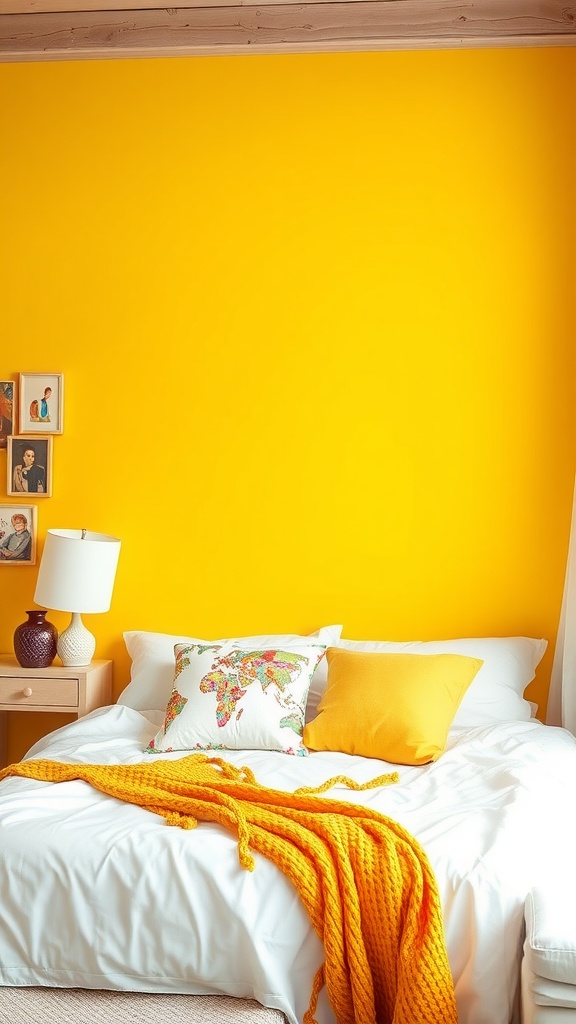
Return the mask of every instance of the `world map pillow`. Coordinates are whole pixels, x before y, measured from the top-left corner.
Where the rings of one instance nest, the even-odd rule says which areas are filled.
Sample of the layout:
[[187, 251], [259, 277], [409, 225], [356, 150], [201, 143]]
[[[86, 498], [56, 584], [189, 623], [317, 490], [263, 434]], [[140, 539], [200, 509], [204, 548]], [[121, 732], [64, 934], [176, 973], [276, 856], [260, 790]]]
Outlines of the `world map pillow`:
[[[231, 643], [245, 647], [272, 648], [295, 642], [321, 644], [327, 647], [335, 645], [341, 636], [343, 625], [322, 626], [308, 635], [290, 633], [241, 636], [212, 636], [208, 639], [194, 635], [178, 635], [137, 630], [127, 631], [123, 634], [128, 654], [131, 660], [130, 681], [119, 696], [116, 702], [142, 712], [164, 709], [170, 696], [174, 677], [174, 652], [176, 644], [196, 644], [205, 645]], [[327, 665], [325, 659], [321, 659], [312, 684], [324, 692], [327, 679]]]
[[312, 676], [326, 649], [325, 644], [297, 644], [293, 642], [272, 648], [226, 644], [175, 644], [175, 672], [172, 692], [166, 706], [164, 723], [146, 749], [150, 752], [164, 752], [180, 750], [258, 749], [274, 750], [305, 756], [308, 752], [302, 741], [307, 694]]

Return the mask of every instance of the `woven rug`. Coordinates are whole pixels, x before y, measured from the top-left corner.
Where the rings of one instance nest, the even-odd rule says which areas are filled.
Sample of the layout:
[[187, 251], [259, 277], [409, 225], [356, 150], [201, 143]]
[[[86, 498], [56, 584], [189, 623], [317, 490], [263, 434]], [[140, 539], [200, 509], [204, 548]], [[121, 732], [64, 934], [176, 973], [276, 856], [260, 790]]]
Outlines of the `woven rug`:
[[286, 1019], [280, 1011], [264, 1007], [256, 1001], [213, 995], [206, 996], [134, 993], [96, 990], [27, 987], [23, 988], [0, 987], [0, 1021], [12, 1024], [143, 1024], [148, 1020], [158, 1020], [165, 1024], [286, 1024]]

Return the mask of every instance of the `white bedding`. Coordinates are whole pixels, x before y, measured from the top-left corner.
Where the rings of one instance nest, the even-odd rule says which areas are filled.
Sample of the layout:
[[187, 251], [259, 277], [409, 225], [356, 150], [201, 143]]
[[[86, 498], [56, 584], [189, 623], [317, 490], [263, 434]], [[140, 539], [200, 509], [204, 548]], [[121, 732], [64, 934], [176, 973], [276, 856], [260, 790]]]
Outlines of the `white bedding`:
[[[300, 1022], [308, 1005], [313, 977], [324, 953], [293, 887], [272, 863], [257, 855], [254, 873], [239, 868], [235, 837], [219, 825], [203, 824], [192, 832], [166, 825], [159, 816], [101, 794], [84, 782], [53, 784], [9, 777], [0, 784], [0, 983], [7, 985], [48, 985], [190, 993], [218, 992], [252, 998], [283, 1011], [292, 1024]], [[515, 1018], [523, 928], [523, 902], [528, 889], [547, 869], [551, 849], [574, 843], [573, 811], [576, 794], [576, 741], [568, 732], [531, 721], [451, 731], [448, 749], [435, 764], [414, 769], [337, 753], [315, 753], [306, 758], [260, 751], [224, 752], [235, 765], [250, 765], [260, 783], [285, 790], [317, 784], [340, 773], [364, 782], [392, 768], [400, 771], [399, 784], [358, 793], [336, 788], [338, 799], [367, 804], [397, 820], [421, 841], [435, 871], [443, 905], [448, 953], [454, 978], [460, 1024], [510, 1024]], [[157, 758], [142, 751], [157, 729], [161, 715], [116, 706], [98, 711], [48, 736], [33, 747], [27, 756], [88, 763], [133, 763]], [[333, 1015], [324, 996], [319, 1005], [318, 1024], [334, 1024]], [[159, 755], [173, 760], [183, 754]]]

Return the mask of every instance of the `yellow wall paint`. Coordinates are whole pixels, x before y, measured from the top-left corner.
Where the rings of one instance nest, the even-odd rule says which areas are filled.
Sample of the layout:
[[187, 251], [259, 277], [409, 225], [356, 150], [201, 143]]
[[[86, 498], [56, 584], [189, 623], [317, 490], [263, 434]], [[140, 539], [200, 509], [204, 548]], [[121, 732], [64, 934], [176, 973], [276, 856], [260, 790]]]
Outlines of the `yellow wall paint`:
[[[85, 620], [98, 637], [97, 656], [115, 658], [117, 693], [130, 671], [121, 636], [123, 629], [150, 629], [210, 636], [266, 630], [307, 630], [329, 621], [343, 621], [346, 635], [395, 639], [521, 633], [555, 639], [562, 591], [575, 464], [574, 237], [576, 51], [539, 49], [50, 63], [0, 66], [0, 378], [44, 370], [65, 373], [65, 434], [54, 439], [54, 495], [38, 502], [40, 540], [48, 527], [87, 528], [123, 538], [112, 610]], [[0, 650], [11, 650], [13, 630], [32, 604], [37, 568], [0, 568]], [[11, 718], [10, 754], [17, 758], [51, 719]], [[529, 694], [544, 708], [552, 650]], [[0, 453], [0, 500], [4, 499], [5, 453]], [[61, 629], [68, 616], [49, 615]]]

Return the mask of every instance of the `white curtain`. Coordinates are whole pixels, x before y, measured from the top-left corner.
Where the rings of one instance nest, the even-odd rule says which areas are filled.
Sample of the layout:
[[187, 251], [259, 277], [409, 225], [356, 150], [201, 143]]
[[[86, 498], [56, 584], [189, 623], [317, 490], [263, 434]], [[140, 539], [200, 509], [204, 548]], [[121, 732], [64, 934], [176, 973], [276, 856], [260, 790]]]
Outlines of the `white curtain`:
[[562, 725], [576, 735], [576, 489], [575, 487], [569, 548], [562, 607], [553, 665], [547, 714], [547, 725]]

